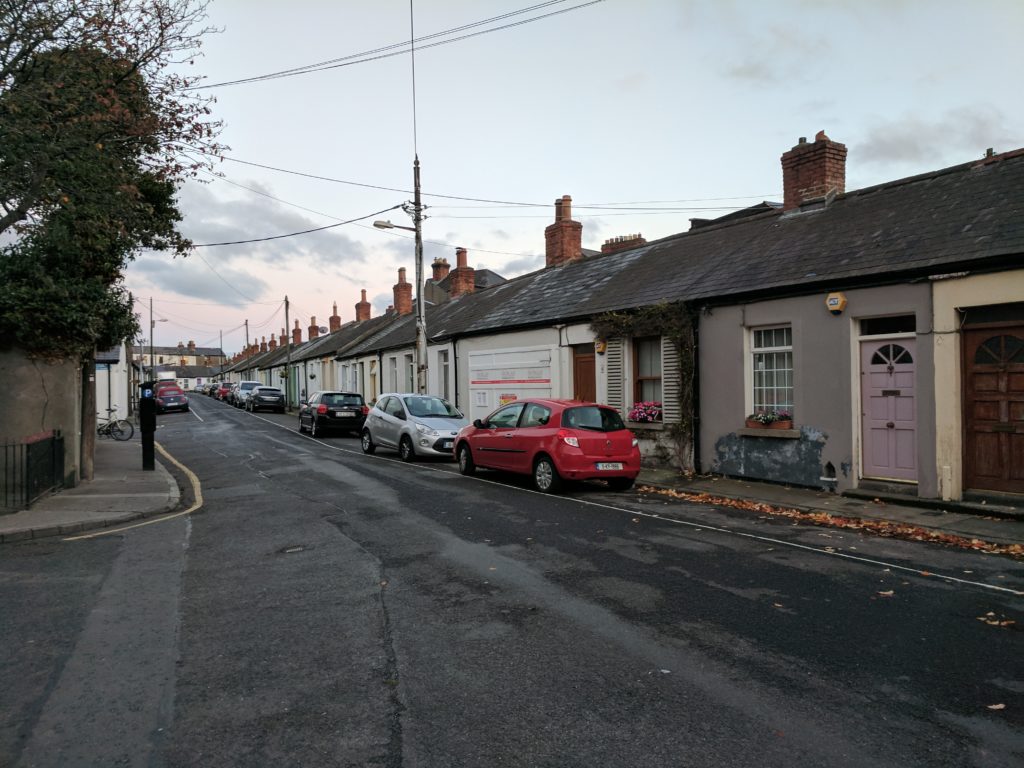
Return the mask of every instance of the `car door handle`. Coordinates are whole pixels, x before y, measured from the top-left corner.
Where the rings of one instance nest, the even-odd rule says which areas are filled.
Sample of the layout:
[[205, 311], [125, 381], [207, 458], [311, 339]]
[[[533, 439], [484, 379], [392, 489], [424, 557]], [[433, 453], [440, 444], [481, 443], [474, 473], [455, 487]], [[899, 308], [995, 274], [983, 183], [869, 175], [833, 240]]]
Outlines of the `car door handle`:
[[514, 433], [507, 433], [503, 436], [507, 439], [510, 439], [515, 436], [512, 434]]

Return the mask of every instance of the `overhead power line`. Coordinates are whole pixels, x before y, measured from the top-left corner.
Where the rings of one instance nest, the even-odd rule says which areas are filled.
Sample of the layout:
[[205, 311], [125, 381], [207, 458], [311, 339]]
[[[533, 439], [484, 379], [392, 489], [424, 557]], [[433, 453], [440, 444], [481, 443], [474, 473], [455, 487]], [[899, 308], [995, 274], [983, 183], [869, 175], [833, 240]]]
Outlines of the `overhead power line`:
[[[222, 160], [281, 173], [333, 183], [412, 195], [412, 190], [352, 181], [264, 164], [221, 155], [213, 155]], [[692, 208], [674, 209], [640, 207], [630, 208], [625, 206], [650, 204], [709, 201], [765, 199], [769, 194], [714, 198], [703, 198], [683, 200], [645, 201], [618, 203], [573, 203], [574, 211], [593, 209], [600, 210], [618, 210], [633, 211], [656, 210], [692, 210]], [[421, 194], [426, 197], [480, 203], [501, 207], [522, 208], [550, 208], [552, 204], [467, 197], [430, 192], [424, 189]], [[454, 207], [437, 205], [432, 207]], [[210, 174], [218, 178], [223, 178], [214, 174]]]
[[333, 224], [301, 231], [252, 239], [214, 243], [198, 244], [193, 244], [192, 248], [210, 247], [245, 244], [283, 239], [326, 230], [364, 220], [401, 207], [401, 205], [395, 205], [366, 215]]
[[451, 29], [383, 47], [322, 62], [252, 77], [205, 85], [196, 86], [190, 90], [206, 89], [278, 79], [354, 65], [405, 54], [408, 48], [415, 45], [420, 49], [436, 47], [523, 25], [551, 17], [567, 13], [600, 3], [605, 0], [594, 0], [531, 18], [452, 38], [423, 45], [419, 43], [498, 21], [560, 3], [567, 0], [551, 0], [551, 1]]

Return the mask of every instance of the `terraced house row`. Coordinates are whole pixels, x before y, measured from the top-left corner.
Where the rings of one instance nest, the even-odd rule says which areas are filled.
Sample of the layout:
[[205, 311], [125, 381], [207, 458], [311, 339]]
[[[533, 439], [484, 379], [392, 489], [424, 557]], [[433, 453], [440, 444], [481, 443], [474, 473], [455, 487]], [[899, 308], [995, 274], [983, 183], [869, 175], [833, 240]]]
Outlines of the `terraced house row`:
[[342, 322], [335, 306], [326, 335], [312, 317], [305, 342], [299, 327], [252, 350], [229, 367], [231, 377], [289, 386], [293, 401], [300, 392], [334, 388], [358, 391], [370, 400], [382, 392], [415, 389], [413, 290], [424, 291], [428, 337], [428, 390], [453, 401], [471, 418], [482, 417], [505, 401], [530, 395], [600, 400], [619, 409], [640, 436], [646, 458], [692, 470], [838, 490], [885, 487], [932, 499], [1024, 493], [1024, 150], [994, 154], [961, 165], [854, 191], [845, 190], [846, 147], [820, 132], [812, 141], [802, 140], [781, 156], [784, 197], [713, 220], [694, 220], [689, 231], [648, 243], [640, 236], [614, 238], [598, 252], [582, 249], [582, 225], [573, 219], [569, 196], [555, 202], [555, 221], [545, 229], [546, 266], [508, 281], [489, 271], [474, 271], [463, 248], [456, 252], [456, 268], [438, 259], [423, 287], [412, 286], [400, 269], [391, 310], [373, 318], [364, 291], [351, 322]]

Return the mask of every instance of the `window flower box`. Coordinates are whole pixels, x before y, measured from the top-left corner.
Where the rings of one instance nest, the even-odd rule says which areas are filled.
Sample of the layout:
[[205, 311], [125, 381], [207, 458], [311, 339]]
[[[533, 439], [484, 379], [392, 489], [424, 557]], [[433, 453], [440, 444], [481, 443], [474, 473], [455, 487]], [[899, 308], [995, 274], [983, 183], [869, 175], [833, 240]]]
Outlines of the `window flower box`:
[[635, 403], [628, 413], [627, 418], [630, 422], [645, 423], [662, 422], [662, 403], [657, 401], [644, 401]]
[[763, 411], [747, 416], [745, 422], [745, 427], [753, 429], [774, 429], [779, 430], [788, 429], [792, 429], [792, 416], [790, 412], [783, 410], [779, 411], [772, 410], [768, 411]]

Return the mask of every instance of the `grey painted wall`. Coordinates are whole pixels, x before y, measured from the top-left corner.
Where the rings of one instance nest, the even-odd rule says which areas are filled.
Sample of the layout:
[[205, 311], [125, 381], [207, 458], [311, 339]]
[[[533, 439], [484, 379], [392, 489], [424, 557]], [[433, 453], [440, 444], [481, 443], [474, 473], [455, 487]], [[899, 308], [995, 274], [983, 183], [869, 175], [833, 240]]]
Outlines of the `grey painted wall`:
[[[828, 463], [834, 465], [837, 491], [858, 486], [860, 471], [860, 343], [858, 339], [860, 318], [912, 314], [917, 320], [916, 406], [917, 432], [918, 495], [931, 497], [937, 494], [934, 416], [934, 367], [930, 329], [930, 285], [887, 286], [846, 292], [848, 306], [841, 316], [830, 315], [825, 306], [825, 293], [710, 309], [700, 319], [701, 471], [816, 487], [830, 486], [820, 480]], [[795, 427], [800, 436], [792, 440], [739, 434], [750, 407], [749, 382], [745, 376], [747, 334], [751, 328], [788, 324], [793, 328], [794, 392]]]
[[66, 483], [76, 485], [80, 476], [80, 387], [80, 367], [68, 362], [52, 363], [29, 359], [16, 350], [0, 353], [0, 382], [3, 382], [5, 395], [0, 400], [0, 442], [21, 442], [26, 438], [51, 429], [60, 430], [64, 437], [65, 454], [64, 463]]

